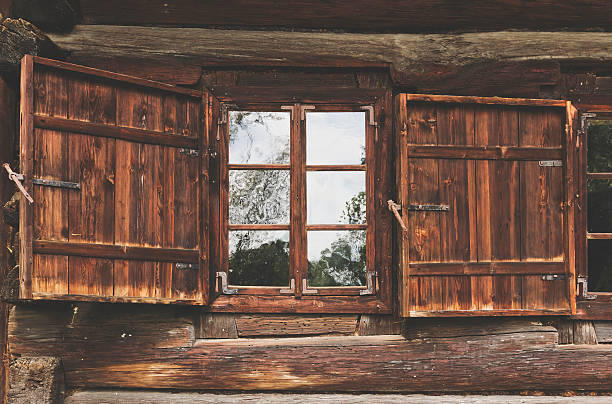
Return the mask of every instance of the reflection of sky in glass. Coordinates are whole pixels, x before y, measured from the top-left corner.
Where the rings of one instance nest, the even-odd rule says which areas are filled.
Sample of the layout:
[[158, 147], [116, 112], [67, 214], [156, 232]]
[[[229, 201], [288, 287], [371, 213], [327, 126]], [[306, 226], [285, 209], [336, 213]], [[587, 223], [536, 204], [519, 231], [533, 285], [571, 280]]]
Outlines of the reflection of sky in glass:
[[229, 159], [229, 164], [242, 164], [289, 163], [290, 112], [275, 112], [229, 111], [230, 134]]
[[365, 112], [306, 112], [307, 148], [307, 164], [361, 164], [365, 149]]
[[347, 203], [360, 192], [365, 191], [365, 172], [361, 171], [343, 172], [338, 172], [312, 171], [307, 173], [307, 224], [325, 224], [348, 223], [346, 218], [342, 218], [342, 214], [345, 210]]
[[[324, 267], [330, 269], [326, 272], [341, 286], [361, 286], [361, 283], [355, 277], [355, 275], [365, 277], [365, 262], [360, 266], [355, 265], [352, 271], [341, 264], [340, 267], [332, 266], [336, 260], [330, 259], [330, 254], [321, 254], [321, 250], [328, 249], [334, 251], [331, 243], [340, 241], [347, 244], [351, 247], [349, 256], [342, 255], [342, 257], [353, 262], [353, 265], [360, 262], [360, 250], [365, 246], [366, 236], [365, 231], [309, 231], [307, 239], [308, 247], [308, 259], [311, 261], [316, 261], [323, 257], [327, 258]], [[336, 254], [345, 251], [342, 249], [335, 249]], [[319, 284], [315, 286], [334, 286], [329, 284]], [[325, 242], [322, 240], [329, 240]]]

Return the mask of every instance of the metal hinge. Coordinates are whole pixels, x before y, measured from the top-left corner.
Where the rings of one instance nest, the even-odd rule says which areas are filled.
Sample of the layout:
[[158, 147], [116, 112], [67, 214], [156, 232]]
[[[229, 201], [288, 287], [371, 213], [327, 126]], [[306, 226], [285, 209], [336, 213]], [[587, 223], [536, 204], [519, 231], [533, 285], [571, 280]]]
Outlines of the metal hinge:
[[361, 109], [364, 110], [368, 111], [369, 119], [368, 125], [373, 126], [375, 129], [375, 141], [379, 140], [378, 139], [378, 130], [379, 124], [376, 120], [375, 122], [374, 110], [374, 106], [369, 105], [367, 106], [361, 106]]
[[541, 276], [541, 279], [545, 281], [564, 280], [566, 279], [566, 276], [563, 274], [547, 274]]
[[199, 151], [195, 149], [181, 148], [179, 149], [179, 153], [184, 154], [190, 156], [199, 156]]
[[25, 179], [23, 175], [15, 172], [11, 169], [9, 163], [4, 163], [3, 165], [6, 170], [8, 174], [9, 179], [15, 183], [18, 188], [31, 205], [33, 203], [33, 199], [27, 191], [21, 182]]
[[229, 289], [228, 286], [228, 282], [227, 273], [225, 272], [216, 272], [216, 277], [221, 279], [221, 291], [219, 291], [219, 283], [218, 280], [216, 286], [216, 290], [218, 293], [227, 294], [236, 294], [238, 293], [238, 289]]
[[376, 276], [378, 275], [374, 272], [369, 272], [366, 274], [367, 288], [364, 290], [360, 290], [360, 295], [373, 295], [375, 292], [376, 287], [375, 280]]
[[305, 279], [302, 279], [302, 293], [303, 295], [307, 295], [318, 294], [318, 290], [316, 289], [310, 289], [308, 288], [307, 279], [303, 278]]
[[78, 184], [80, 183], [55, 180], [35, 178], [32, 181], [33, 184], [36, 185], [52, 187], [72, 189], [76, 190], [80, 190], [82, 185]]
[[408, 211], [449, 211], [449, 206], [447, 205], [427, 205], [419, 204], [417, 205], [413, 204], [409, 204], [407, 208]]
[[195, 263], [175, 263], [175, 269], [180, 270], [185, 270], [189, 269], [198, 270], [199, 268], [199, 264]]
[[577, 277], [577, 281], [579, 292], [577, 295], [583, 300], [593, 300], [597, 298], [597, 297], [598, 296], [589, 294], [588, 289], [588, 281], [586, 277]]
[[282, 294], [291, 294], [295, 293], [295, 280], [293, 277], [290, 281], [290, 288], [288, 289], [281, 289], [278, 291]]
[[537, 164], [541, 167], [561, 167], [564, 165], [563, 164], [562, 160], [540, 160]]

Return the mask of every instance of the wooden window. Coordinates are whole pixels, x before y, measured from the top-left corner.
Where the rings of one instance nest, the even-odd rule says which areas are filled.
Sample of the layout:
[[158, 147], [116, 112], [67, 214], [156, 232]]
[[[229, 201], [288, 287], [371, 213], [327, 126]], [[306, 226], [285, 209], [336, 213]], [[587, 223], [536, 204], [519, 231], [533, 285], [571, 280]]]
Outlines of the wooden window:
[[569, 314], [575, 312], [574, 199], [574, 133], [575, 108], [563, 101], [439, 96], [400, 94], [395, 99], [398, 160], [397, 188], [402, 220], [406, 229], [399, 238], [400, 258], [399, 272], [400, 312], [404, 316]]
[[586, 209], [582, 209], [578, 226], [579, 230], [579, 242], [578, 255], [580, 259], [579, 272], [583, 284], [582, 297], [590, 300], [594, 298], [605, 298], [612, 295], [612, 193], [612, 113], [603, 112], [591, 113], [582, 113], [582, 132], [585, 137], [581, 157], [581, 167], [583, 171], [581, 189], [583, 204]]
[[20, 297], [26, 299], [48, 299], [203, 304], [208, 300], [208, 264], [207, 206], [208, 196], [206, 137], [204, 119], [208, 103], [202, 103], [202, 93], [137, 78], [35, 57], [27, 56], [22, 60], [20, 169], [25, 187], [34, 196], [32, 205], [23, 197], [20, 206]]
[[[220, 115], [218, 200], [221, 217], [217, 228], [212, 227], [211, 240], [219, 242], [217, 262], [217, 296], [212, 303], [212, 309], [242, 311], [357, 312], [390, 312], [390, 256], [377, 255], [374, 246], [378, 221], [377, 216], [386, 215], [390, 224], [385, 200], [390, 183], [390, 162], [374, 164], [388, 149], [390, 127], [376, 127], [376, 112], [382, 115], [383, 103], [372, 105], [342, 103], [276, 104], [242, 103], [238, 106], [229, 101], [217, 107]], [[391, 248], [391, 235], [388, 231], [379, 241]]]

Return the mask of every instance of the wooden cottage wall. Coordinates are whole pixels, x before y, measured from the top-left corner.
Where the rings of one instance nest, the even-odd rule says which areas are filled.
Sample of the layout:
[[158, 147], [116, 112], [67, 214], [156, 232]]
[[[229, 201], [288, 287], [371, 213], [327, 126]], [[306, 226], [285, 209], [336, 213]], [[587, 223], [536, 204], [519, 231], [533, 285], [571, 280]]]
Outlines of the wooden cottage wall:
[[[236, 314], [207, 313], [195, 308], [139, 305], [54, 302], [16, 305], [11, 308], [8, 335], [10, 357], [17, 366], [44, 355], [60, 358], [67, 388], [218, 389], [332, 391], [475, 391], [539, 389], [544, 390], [607, 390], [612, 383], [609, 345], [559, 348], [558, 343], [593, 341], [593, 325], [590, 321], [555, 323], [559, 331], [548, 325], [550, 318], [534, 318], [523, 321], [486, 319], [397, 320], [387, 316], [348, 315]], [[607, 33], [580, 33], [569, 38], [567, 32], [501, 34], [515, 45], [524, 42], [530, 56], [518, 61], [522, 49], [499, 42], [498, 33], [424, 37], [410, 38], [360, 35], [358, 41], [350, 34], [279, 32], [272, 36], [267, 32], [210, 30], [194, 31], [182, 38], [174, 28], [93, 26], [80, 26], [68, 35], [50, 34], [68, 55], [41, 46], [36, 52], [91, 66], [190, 87], [243, 85], [253, 90], [296, 83], [314, 89], [328, 84], [329, 91], [359, 88], [379, 79], [372, 69], [383, 69], [392, 75], [382, 74], [381, 84], [403, 91], [466, 95], [560, 98], [572, 99], [583, 110], [612, 104], [609, 61]], [[610, 320], [610, 301], [579, 302], [577, 318]], [[139, 16], [139, 23], [156, 25], [166, 15], [152, 6], [124, 5], [133, 8], [122, 17]], [[576, 29], [593, 26], [610, 13], [572, 3], [583, 18], [573, 18]], [[84, 0], [84, 22], [113, 24], [118, 21], [97, 14], [113, 9]], [[504, 248], [499, 244], [491, 244], [491, 257], [522, 257], [525, 246], [518, 238]], [[492, 24], [491, 29], [502, 29], [518, 19], [483, 16], [478, 7], [468, 8]], [[496, 61], [483, 58], [482, 42], [494, 52], [511, 48], [518, 52]], [[537, 21], [553, 29], [559, 26], [558, 13], [544, 12]], [[519, 170], [522, 163], [478, 162], [490, 169]], [[441, 14], [436, 6], [436, 16], [442, 27], [450, 27], [456, 13]], [[381, 336], [348, 338], [355, 335], [397, 334], [402, 326], [408, 339]], [[166, 24], [186, 24], [185, 16], [170, 13]], [[476, 245], [496, 240], [497, 232], [475, 238]], [[604, 342], [609, 323], [600, 322], [597, 337]], [[454, 28], [473, 29], [473, 15]], [[553, 57], [547, 53], [551, 44], [565, 43]], [[466, 42], [473, 45], [477, 56], [456, 46]], [[516, 205], [493, 204], [491, 209], [518, 209]], [[467, 61], [464, 65], [444, 64], [442, 59]], [[490, 282], [485, 276], [484, 282], [495, 291], [502, 283]], [[418, 16], [424, 27], [433, 27], [430, 20]], [[3, 145], [12, 132], [3, 126]], [[158, 50], [172, 42], [172, 52]], [[459, 254], [441, 249], [434, 254]], [[494, 194], [489, 182], [489, 205]], [[261, 338], [282, 336], [311, 338]], [[509, 276], [503, 283], [516, 284]], [[207, 339], [230, 338], [227, 342]], [[509, 185], [520, 189], [520, 181]], [[218, 50], [221, 43], [228, 52]], [[346, 71], [362, 68], [360, 73]]]

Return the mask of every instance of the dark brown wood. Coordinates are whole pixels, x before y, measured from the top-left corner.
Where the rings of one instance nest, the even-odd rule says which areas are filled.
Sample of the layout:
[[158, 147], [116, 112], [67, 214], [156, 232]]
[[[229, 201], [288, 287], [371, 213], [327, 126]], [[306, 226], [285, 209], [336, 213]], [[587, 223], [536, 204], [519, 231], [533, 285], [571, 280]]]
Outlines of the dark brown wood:
[[573, 320], [573, 344], [583, 344], [592, 345], [598, 343], [596, 331], [593, 322], [591, 321]]
[[577, 208], [575, 199], [578, 194], [578, 189], [576, 185], [576, 140], [579, 122], [578, 110], [567, 100], [566, 107], [565, 142], [566, 156], [564, 191], [564, 235], [563, 239], [564, 247], [564, 253], [566, 264], [565, 272], [571, 281], [567, 283], [570, 308], [572, 314], [576, 314], [576, 296], [578, 292], [577, 284], [574, 280], [576, 279], [576, 235], [575, 231]]
[[488, 160], [554, 160], [563, 158], [565, 152], [560, 148], [550, 148], [508, 147], [482, 146], [476, 147], [444, 146], [425, 146], [407, 145], [407, 152], [409, 157], [428, 158], [463, 159]]
[[[336, 88], [332, 91], [324, 87], [304, 87], [293, 85], [285, 87], [275, 87], [245, 86], [233, 87], [214, 86], [210, 88], [211, 92], [222, 101], [232, 101], [240, 104], [265, 101], [271, 103], [290, 103], [298, 101], [302, 103], [315, 103], [319, 102], [334, 103], [341, 102], [344, 100], [351, 100], [352, 103], [369, 104], [373, 103], [384, 95], [384, 89], [378, 88]], [[381, 67], [373, 65], [368, 67]]]
[[374, 335], [396, 335], [401, 333], [404, 324], [404, 320], [393, 316], [373, 315], [364, 314], [360, 316], [357, 331], [357, 335], [363, 336]]
[[587, 178], [592, 179], [612, 179], [612, 173], [587, 173], [586, 176]]
[[312, 224], [310, 225], [306, 225], [306, 230], [365, 230], [368, 228], [368, 224]]
[[303, 291], [303, 279], [308, 279], [307, 236], [307, 182], [305, 169], [306, 163], [306, 139], [307, 133], [305, 120], [300, 119], [302, 112], [302, 106], [299, 104], [294, 104], [291, 115], [292, 117], [290, 155], [291, 166], [290, 179], [290, 218], [292, 230], [290, 240], [290, 257], [291, 275], [295, 282], [295, 297], [299, 299], [302, 295]]
[[[34, 166], [33, 156], [34, 152], [34, 133], [33, 120], [34, 96], [33, 57], [25, 56], [22, 60], [20, 88], [20, 173], [24, 175], [23, 185], [28, 189], [32, 189], [32, 177]], [[25, 198], [20, 198], [20, 219], [19, 223], [20, 243], [20, 297], [29, 299], [32, 295], [32, 279], [33, 257], [32, 241], [33, 237], [33, 211], [32, 207]]]
[[612, 239], [612, 233], [587, 233], [586, 238], [589, 239]]
[[469, 9], [457, 8], [454, 2], [447, 0], [426, 1], [422, 0], [408, 3], [382, 3], [373, 8], [369, 2], [342, 0], [332, 5], [320, 0], [301, 1], [293, 5], [279, 4], [269, 0], [260, 0], [245, 4], [235, 0], [211, 3], [205, 8], [200, 8], [201, 4], [193, 0], [180, 0], [169, 6], [162, 4], [154, 5], [141, 1], [126, 3], [114, 0], [104, 6], [92, 0], [81, 0], [83, 23], [91, 24], [204, 26], [281, 27], [288, 29], [336, 29], [352, 31], [381, 32], [423, 32], [478, 31], [518, 29], [552, 30], [560, 28], [578, 31], [598, 27], [606, 30], [610, 28], [609, 20], [605, 18], [612, 10], [608, 3], [584, 1], [571, 2], [567, 0], [557, 2], [552, 10], [547, 4], [535, 3], [526, 5], [517, 1], [506, 2], [492, 7], [490, 3], [483, 0], [471, 2]]
[[[4, 146], [0, 152], [0, 161], [10, 161], [15, 158], [14, 137], [16, 130], [16, 123], [18, 103], [15, 88], [11, 87], [4, 79], [0, 78], [0, 121], [4, 123], [0, 131], [0, 141]], [[8, 353], [7, 331], [9, 316], [9, 303], [1, 302], [0, 307], [0, 402], [5, 402], [9, 384], [9, 369], [10, 359]], [[4, 208], [3, 213], [0, 217], [0, 245], [7, 246], [11, 244], [17, 225], [8, 218]], [[0, 281], [3, 285], [9, 278], [9, 272], [16, 263], [15, 256], [5, 247], [0, 250]], [[6, 177], [1, 177], [0, 182], [0, 205], [4, 207], [15, 191], [12, 182]]]
[[203, 338], [216, 339], [219, 338], [238, 338], [238, 335], [236, 321], [236, 315], [223, 313], [201, 313], [199, 320], [199, 327], [196, 327], [196, 338]]
[[178, 147], [195, 149], [199, 149], [199, 142], [197, 138], [169, 134], [158, 131], [145, 130], [141, 129], [79, 121], [53, 117], [41, 116], [34, 116], [34, 123], [35, 127], [55, 130], [66, 131], [78, 134], [85, 134], [129, 141], [147, 144], [164, 145], [174, 147]]
[[612, 342], [612, 323], [610, 322], [598, 321], [594, 321], [593, 324], [595, 331], [598, 343], [608, 343]]
[[422, 276], [425, 275], [516, 275], [539, 274], [565, 274], [565, 264], [562, 262], [467, 262], [463, 263], [413, 263], [409, 264], [409, 270], [412, 275]]
[[45, 254], [102, 258], [132, 260], [146, 260], [168, 262], [176, 262], [197, 263], [199, 255], [198, 250], [190, 249], [147, 247], [141, 247], [105, 244], [65, 242], [42, 240], [35, 240], [33, 244], [33, 249], [36, 254]]
[[229, 224], [228, 227], [229, 230], [289, 230], [291, 225], [287, 224], [233, 224]]
[[228, 169], [231, 170], [289, 170], [291, 165], [287, 164], [228, 164]]
[[466, 96], [450, 96], [442, 95], [420, 94], [407, 94], [406, 99], [408, 101], [437, 102], [467, 104], [507, 105], [522, 106], [536, 106], [559, 107], [565, 107], [566, 103], [564, 100], [533, 99], [519, 98], [488, 97]]
[[[560, 78], [559, 64], [574, 61], [605, 63], [611, 59], [609, 38], [605, 34], [589, 32], [573, 34], [569, 39], [565, 32], [550, 33], [545, 32], [480, 33], [452, 35], [357, 35], [342, 33], [311, 33], [275, 32], [273, 36], [261, 31], [242, 31], [147, 27], [90, 26], [77, 26], [69, 35], [50, 35], [55, 42], [82, 63], [91, 58], [131, 57], [158, 63], [175, 62], [179, 58], [185, 63], [213, 66], [317, 66], [322, 67], [391, 66], [391, 72], [396, 85], [405, 88], [417, 88], [420, 92], [483, 95], [538, 96], [540, 85], [556, 85]], [[589, 48], [589, 57], [585, 59], [583, 52], [584, 48]], [[168, 43], [172, 46], [173, 52], [167, 53]], [[109, 41], [115, 45], [111, 48], [105, 46]], [[223, 52], [219, 52], [219, 44], [223, 44]], [[559, 43], [566, 44], [561, 50]], [[279, 48], [278, 42], [286, 45]]]
[[366, 171], [366, 165], [306, 165], [306, 171]]
[[358, 316], [354, 315], [320, 316], [321, 315], [302, 316], [280, 315], [252, 315], [242, 314], [236, 316], [235, 320], [239, 337], [286, 336], [303, 336], [333, 334], [353, 335], [356, 330]]
[[192, 320], [177, 308], [152, 306], [145, 311], [143, 307], [90, 305], [80, 304], [75, 312], [70, 306], [20, 307], [12, 313], [10, 336], [11, 352], [15, 355], [50, 355], [60, 357], [64, 366], [67, 388], [137, 388], [259, 390], [343, 391], [419, 391], [478, 391], [534, 389], [540, 391], [557, 390], [605, 390], [612, 378], [609, 362], [612, 349], [608, 345], [556, 347], [557, 331], [550, 327], [532, 324], [533, 320], [521, 324], [486, 324], [482, 320], [456, 327], [438, 325], [439, 333], [422, 334], [422, 338], [410, 341], [400, 336], [351, 337], [269, 338], [194, 341]]
[[612, 298], [608, 296], [604, 299], [600, 299], [603, 295], [598, 295], [596, 300], [592, 301], [577, 301], [577, 308], [576, 313], [572, 315], [572, 319], [589, 320], [612, 320], [612, 312], [610, 309], [612, 302]]
[[154, 88], [161, 91], [185, 95], [199, 99], [202, 95], [201, 91], [175, 86], [150, 80], [143, 79], [132, 75], [126, 75], [88, 67], [51, 59], [33, 56], [34, 63], [60, 69], [64, 71], [72, 71], [90, 76], [94, 76], [109, 80], [116, 81], [149, 88]]
[[493, 318], [483, 321], [483, 319], [471, 319], [467, 318], [455, 319], [450, 318], [443, 321], [439, 321], [434, 319], [410, 319], [406, 321], [404, 336], [409, 340], [422, 339], [440, 339], [473, 336], [487, 336], [520, 333], [555, 333], [556, 329], [552, 326], [548, 325], [537, 319], [519, 319]]

